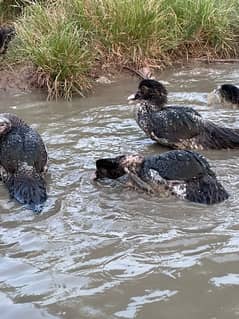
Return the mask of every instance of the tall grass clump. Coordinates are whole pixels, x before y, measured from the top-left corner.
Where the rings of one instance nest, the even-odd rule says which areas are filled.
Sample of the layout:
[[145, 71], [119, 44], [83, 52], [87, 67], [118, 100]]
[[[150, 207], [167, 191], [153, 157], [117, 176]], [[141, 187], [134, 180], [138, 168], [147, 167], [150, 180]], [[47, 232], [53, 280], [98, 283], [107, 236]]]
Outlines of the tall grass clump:
[[182, 56], [202, 54], [206, 51], [222, 56], [236, 55], [235, 27], [233, 30], [233, 26], [238, 19], [236, 18], [235, 9], [239, 15], [238, 6], [238, 0], [229, 1], [225, 0], [116, 0], [72, 0], [65, 3], [78, 25], [93, 34], [98, 45], [97, 47], [104, 56], [111, 57], [119, 62], [126, 62], [137, 64], [142, 64], [145, 60], [156, 61], [170, 57], [170, 54]]
[[163, 0], [162, 5], [165, 9], [169, 7], [171, 8], [177, 18], [177, 23], [178, 27], [181, 31], [181, 43], [185, 48], [189, 48], [193, 54], [197, 54], [198, 50], [202, 52], [206, 50], [213, 50], [215, 55], [228, 56], [235, 55], [237, 50], [235, 41], [236, 37], [234, 26], [235, 22], [239, 19], [234, 15], [237, 10], [236, 14], [238, 18], [239, 11], [236, 5], [238, 1], [234, 0], [230, 1], [222, 0]]
[[90, 87], [90, 83], [88, 73], [91, 67], [93, 58], [90, 48], [90, 44], [85, 35], [85, 31], [78, 29], [74, 22], [66, 19], [65, 15], [64, 8], [58, 8], [58, 10], [49, 10], [39, 5], [35, 5], [28, 8], [22, 18], [17, 22], [16, 27], [21, 41], [15, 50], [17, 50], [19, 55], [23, 58], [31, 61], [36, 68], [35, 84], [48, 88], [49, 97], [54, 98], [62, 96], [69, 99], [75, 91], [80, 94]]
[[36, 68], [36, 83], [47, 88], [50, 96], [54, 97], [63, 96], [69, 99], [74, 92], [81, 93], [90, 86], [89, 75], [93, 69], [108, 65], [118, 67], [125, 65], [137, 67], [147, 64], [157, 67], [179, 58], [204, 56], [215, 57], [230, 57], [238, 54], [238, 41], [239, 29], [238, 25], [239, 7], [238, 0], [97, 0], [53, 0], [45, 1], [29, 0], [16, 24], [18, 43], [15, 48], [18, 56], [32, 63]]
[[80, 0], [72, 0], [70, 3], [70, 11], [74, 13], [74, 17], [80, 24], [80, 26], [85, 28], [94, 35], [95, 41], [98, 45], [97, 47], [101, 55], [113, 58], [114, 61], [122, 63], [123, 62], [127, 63], [142, 64], [144, 60], [159, 58], [163, 51], [177, 43], [177, 32], [176, 17], [168, 10], [162, 10], [160, 0], [121, 0], [117, 1], [111, 0], [88, 0], [84, 1]]

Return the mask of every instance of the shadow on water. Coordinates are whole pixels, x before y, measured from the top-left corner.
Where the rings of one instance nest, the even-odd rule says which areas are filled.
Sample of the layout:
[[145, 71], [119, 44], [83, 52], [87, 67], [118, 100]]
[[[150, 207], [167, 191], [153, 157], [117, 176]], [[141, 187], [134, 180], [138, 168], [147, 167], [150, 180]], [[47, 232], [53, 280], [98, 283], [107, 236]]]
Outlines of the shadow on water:
[[[136, 78], [126, 78], [109, 85], [96, 88], [92, 96], [70, 102], [46, 102], [37, 94], [23, 94], [11, 96], [1, 96], [0, 112], [14, 112], [30, 123], [40, 132], [48, 147], [50, 160], [48, 180], [49, 199], [42, 214], [36, 216], [9, 199], [5, 189], [0, 187], [0, 301], [1, 319], [30, 318], [38, 319], [113, 318], [180, 318], [184, 319], [239, 318], [238, 287], [239, 237], [238, 208], [239, 171], [238, 162], [239, 151], [210, 151], [204, 152], [231, 196], [226, 202], [209, 207], [171, 199], [160, 199], [122, 188], [119, 184], [111, 185], [99, 185], [91, 180], [95, 160], [100, 157], [128, 153], [154, 154], [165, 151], [147, 138], [134, 121], [131, 107], [126, 104], [126, 97], [135, 91], [138, 82]], [[238, 84], [239, 66], [235, 65], [197, 66], [193, 69], [187, 68], [164, 72], [159, 78], [168, 82], [169, 104], [194, 106], [207, 118], [221, 124], [238, 127], [239, 110], [207, 108], [207, 92], [225, 82]]]

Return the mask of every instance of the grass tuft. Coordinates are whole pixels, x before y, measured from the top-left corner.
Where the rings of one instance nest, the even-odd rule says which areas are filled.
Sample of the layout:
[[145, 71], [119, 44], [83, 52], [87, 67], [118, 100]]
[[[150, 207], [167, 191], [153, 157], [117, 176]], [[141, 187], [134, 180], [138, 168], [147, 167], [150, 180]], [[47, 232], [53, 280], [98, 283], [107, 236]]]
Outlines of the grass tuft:
[[36, 70], [35, 83], [47, 88], [50, 97], [56, 98], [62, 96], [69, 99], [75, 91], [81, 94], [90, 87], [89, 73], [95, 68], [110, 63], [120, 67], [124, 64], [139, 67], [147, 63], [154, 66], [159, 66], [163, 63], [179, 58], [207, 56], [222, 57], [236, 57], [239, 51], [238, 40], [239, 31], [238, 22], [239, 9], [238, 0], [117, 0], [82, 0], [22, 1], [21, 17], [15, 22], [19, 41], [15, 41], [14, 51], [17, 58], [34, 64]]
[[79, 30], [75, 23], [66, 19], [63, 12], [49, 11], [45, 8], [39, 5], [34, 5], [27, 9], [23, 17], [18, 22], [16, 26], [17, 32], [20, 36], [21, 42], [17, 45], [18, 55], [30, 61], [38, 68], [36, 74], [39, 74], [40, 82], [36, 75], [36, 84], [41, 83], [41, 85], [47, 87], [50, 98], [54, 98], [63, 97], [69, 99], [75, 91], [82, 95], [82, 92], [90, 88], [90, 83], [88, 73], [92, 65], [93, 57], [90, 48], [90, 44], [86, 38], [84, 30]]

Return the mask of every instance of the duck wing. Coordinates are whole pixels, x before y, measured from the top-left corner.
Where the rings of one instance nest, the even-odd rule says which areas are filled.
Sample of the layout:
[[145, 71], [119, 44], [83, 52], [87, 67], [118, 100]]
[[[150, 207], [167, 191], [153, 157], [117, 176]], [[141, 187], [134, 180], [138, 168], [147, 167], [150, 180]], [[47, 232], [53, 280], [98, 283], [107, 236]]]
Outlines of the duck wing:
[[213, 176], [215, 175], [212, 171], [208, 162], [203, 156], [198, 153], [192, 151], [184, 150], [174, 150], [159, 155], [151, 156], [146, 157], [143, 164], [143, 172], [144, 174], [151, 170], [157, 171], [161, 177], [167, 180], [183, 180], [185, 181], [205, 175], [209, 175]]
[[47, 153], [43, 142], [39, 134], [31, 128], [27, 126], [14, 127], [14, 128], [0, 140], [0, 161], [1, 165], [5, 168], [5, 170], [11, 173], [17, 170], [21, 163], [25, 163], [30, 166], [35, 167], [36, 171], [42, 172], [47, 162]]
[[39, 134], [29, 126], [19, 122], [17, 126], [13, 126], [9, 132], [0, 137], [0, 165], [5, 169], [6, 176], [2, 176], [3, 181], [9, 192], [11, 198], [15, 198], [20, 203], [26, 205], [26, 207], [36, 212], [40, 212], [43, 208], [44, 203], [47, 198], [46, 184], [42, 175], [43, 172], [47, 163], [47, 153], [43, 142]]
[[169, 190], [179, 198], [188, 200], [194, 202], [205, 204], [213, 204], [222, 202], [229, 197], [229, 195], [222, 185], [217, 179], [215, 173], [212, 171], [208, 162], [203, 156], [196, 152], [185, 150], [176, 150], [174, 151], [170, 151], [157, 156], [149, 156], [145, 159], [141, 173], [142, 174], [142, 179], [149, 181], [150, 186], [158, 183], [166, 185]]
[[203, 122], [200, 114], [191, 108], [183, 107], [164, 107], [161, 111], [152, 113], [151, 116], [151, 137], [159, 142], [165, 140], [165, 144], [172, 144], [195, 137], [200, 134], [203, 126]]

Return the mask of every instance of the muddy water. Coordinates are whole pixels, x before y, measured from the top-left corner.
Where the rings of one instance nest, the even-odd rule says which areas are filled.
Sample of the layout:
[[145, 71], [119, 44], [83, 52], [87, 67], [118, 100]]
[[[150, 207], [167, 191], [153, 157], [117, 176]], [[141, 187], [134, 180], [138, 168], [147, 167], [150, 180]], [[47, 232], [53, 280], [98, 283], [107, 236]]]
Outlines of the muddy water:
[[[137, 85], [137, 79], [127, 78], [106, 86], [96, 88], [93, 96], [83, 99], [76, 99], [72, 103], [60, 102], [45, 102], [42, 96], [25, 94], [8, 96], [1, 93], [0, 112], [14, 112], [38, 129], [48, 146], [50, 161], [48, 184], [49, 199], [42, 214], [36, 215], [10, 200], [4, 187], [0, 184], [0, 319], [53, 319], [57, 318], [76, 319], [111, 319], [154, 318], [173, 319], [230, 319], [239, 318], [239, 168], [238, 163], [239, 151], [213, 151], [204, 152], [231, 196], [229, 200], [221, 204], [209, 207], [176, 200], [154, 198], [124, 189], [120, 185], [94, 184], [90, 179], [94, 166], [94, 160], [100, 157], [125, 153], [141, 152], [145, 154], [153, 154], [164, 151], [146, 137], [136, 124], [132, 116], [131, 108], [126, 104], [126, 97], [134, 91]], [[217, 84], [225, 82], [239, 84], [239, 65], [208, 66], [204, 65], [164, 72], [159, 78], [168, 82], [169, 100], [172, 104], [193, 106], [206, 117], [219, 123], [239, 127], [239, 110], [207, 108], [205, 95]]]

